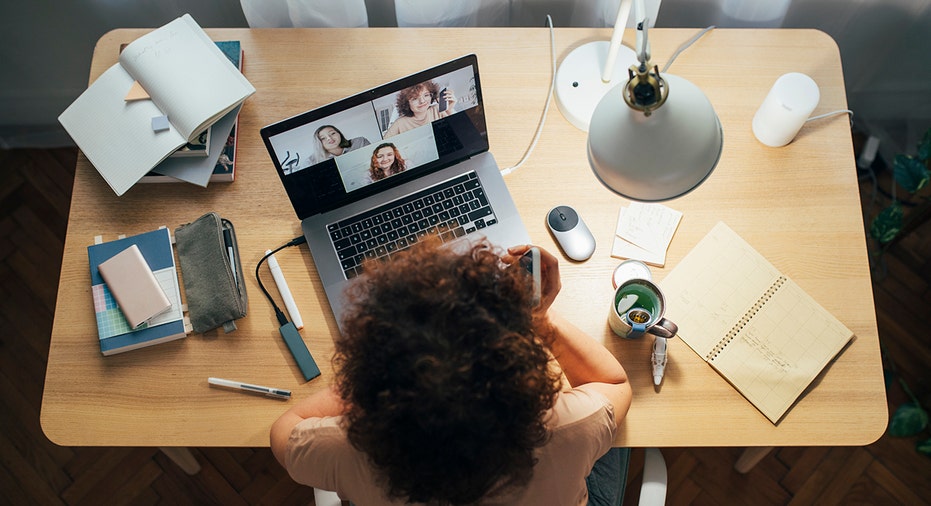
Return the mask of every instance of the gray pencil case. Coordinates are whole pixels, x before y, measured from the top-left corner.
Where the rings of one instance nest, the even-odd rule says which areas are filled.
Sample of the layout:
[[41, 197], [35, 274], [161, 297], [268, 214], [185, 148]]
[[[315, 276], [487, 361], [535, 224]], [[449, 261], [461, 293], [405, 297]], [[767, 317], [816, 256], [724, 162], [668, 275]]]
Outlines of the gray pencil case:
[[182, 225], [175, 230], [176, 245], [190, 319], [194, 332], [202, 333], [221, 326], [227, 334], [236, 329], [235, 320], [245, 316], [247, 309], [247, 297], [236, 237], [232, 223], [212, 211], [190, 223]]

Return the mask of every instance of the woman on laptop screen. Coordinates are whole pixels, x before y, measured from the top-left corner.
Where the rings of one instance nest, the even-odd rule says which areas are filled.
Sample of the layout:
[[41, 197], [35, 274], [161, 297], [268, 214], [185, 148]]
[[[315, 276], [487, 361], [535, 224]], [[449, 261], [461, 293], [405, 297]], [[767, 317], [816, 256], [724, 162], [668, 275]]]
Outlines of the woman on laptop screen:
[[439, 86], [433, 81], [427, 81], [402, 90], [397, 94], [396, 107], [399, 117], [393, 122], [384, 135], [387, 138], [430, 123], [438, 119], [452, 115], [456, 100], [455, 96], [451, 89], [447, 88], [440, 90]]
[[406, 169], [406, 163], [397, 148], [393, 143], [382, 143], [374, 150], [372, 154], [369, 174], [372, 182], [378, 181], [402, 172]]
[[339, 129], [332, 125], [323, 125], [316, 130], [314, 135], [315, 139], [314, 146], [314, 163], [319, 163], [327, 159], [333, 158], [365, 146], [370, 145], [370, 141], [364, 137], [355, 137], [351, 139], [347, 139]]

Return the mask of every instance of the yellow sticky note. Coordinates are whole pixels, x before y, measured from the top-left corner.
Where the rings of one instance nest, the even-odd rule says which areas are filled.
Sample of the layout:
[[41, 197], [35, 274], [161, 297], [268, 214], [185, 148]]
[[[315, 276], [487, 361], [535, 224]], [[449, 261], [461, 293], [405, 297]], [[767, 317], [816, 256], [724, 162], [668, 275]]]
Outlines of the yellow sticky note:
[[150, 99], [149, 95], [142, 87], [138, 82], [139, 81], [134, 81], [129, 91], [123, 100], [128, 101], [133, 101], [146, 99]]

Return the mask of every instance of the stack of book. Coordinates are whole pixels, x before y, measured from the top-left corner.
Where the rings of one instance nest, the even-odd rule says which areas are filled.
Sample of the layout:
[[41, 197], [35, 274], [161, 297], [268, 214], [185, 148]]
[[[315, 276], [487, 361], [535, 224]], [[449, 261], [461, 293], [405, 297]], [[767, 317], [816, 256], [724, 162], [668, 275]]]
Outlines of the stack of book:
[[[100, 348], [103, 355], [107, 356], [185, 337], [191, 329], [183, 314], [178, 273], [170, 236], [166, 227], [141, 234], [88, 246], [91, 283]], [[123, 276], [115, 280], [130, 285], [127, 298], [123, 287], [112, 286], [105, 282], [99, 266], [134, 247], [138, 248], [145, 262], [144, 269], [149, 269], [157, 282], [158, 286], [170, 303], [170, 307], [150, 317], [138, 325], [131, 325], [127, 318], [124, 309], [132, 311], [126, 304], [133, 304], [133, 284], [137, 285], [139, 295], [150, 289], [144, 282], [144, 277]], [[113, 292], [123, 290], [124, 294], [116, 298]]]
[[[145, 183], [188, 182], [204, 186], [211, 182], [231, 182], [235, 180], [235, 169], [238, 115], [239, 108], [228, 118], [223, 118], [200, 135], [203, 142], [189, 143], [175, 152], [145, 175], [139, 182]], [[219, 41], [214, 42], [232, 64], [242, 71], [243, 67], [243, 52], [239, 41]]]
[[[241, 72], [242, 52], [238, 41], [214, 43], [191, 16], [187, 14], [125, 46], [119, 54], [118, 63], [107, 70], [59, 116], [59, 120], [85, 155], [117, 195], [121, 195], [152, 171], [162, 175], [204, 186], [211, 180], [218, 164], [227, 178], [232, 178], [232, 161], [235, 157], [235, 126], [242, 103], [256, 91]], [[204, 146], [206, 154], [199, 154], [199, 146]], [[230, 136], [234, 142], [227, 150]], [[233, 156], [228, 162], [222, 155]]]

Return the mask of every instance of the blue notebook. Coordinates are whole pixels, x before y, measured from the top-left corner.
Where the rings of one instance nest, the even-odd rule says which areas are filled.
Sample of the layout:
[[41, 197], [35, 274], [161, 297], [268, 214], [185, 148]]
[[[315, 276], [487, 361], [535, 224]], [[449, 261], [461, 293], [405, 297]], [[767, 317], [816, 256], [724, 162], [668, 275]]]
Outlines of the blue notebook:
[[[88, 246], [88, 254], [91, 278], [91, 285], [100, 346], [103, 356], [112, 355], [185, 337], [186, 332], [181, 304], [180, 288], [170, 236], [167, 227], [116, 240]], [[137, 246], [171, 303], [171, 308], [155, 317], [138, 329], [133, 330], [123, 315], [98, 270], [98, 265], [134, 244]]]

